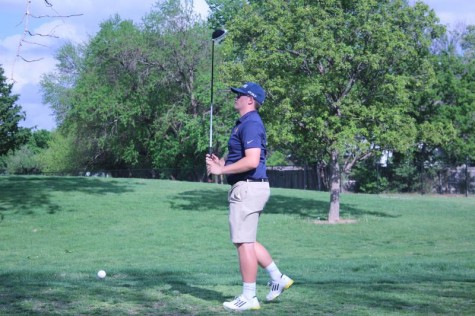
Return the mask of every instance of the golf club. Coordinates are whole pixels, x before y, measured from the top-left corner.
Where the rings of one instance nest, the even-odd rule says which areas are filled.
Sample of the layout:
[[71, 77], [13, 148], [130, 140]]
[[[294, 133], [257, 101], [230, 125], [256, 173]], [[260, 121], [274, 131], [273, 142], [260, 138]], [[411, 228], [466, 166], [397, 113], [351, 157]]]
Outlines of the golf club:
[[212, 54], [211, 77], [211, 86], [210, 109], [210, 121], [209, 144], [209, 148], [208, 153], [211, 155], [213, 152], [213, 139], [212, 141], [213, 133], [213, 122], [214, 92], [214, 47], [215, 43], [217, 43], [221, 42], [224, 38], [227, 32], [226, 30], [222, 29], [216, 29], [212, 34]]

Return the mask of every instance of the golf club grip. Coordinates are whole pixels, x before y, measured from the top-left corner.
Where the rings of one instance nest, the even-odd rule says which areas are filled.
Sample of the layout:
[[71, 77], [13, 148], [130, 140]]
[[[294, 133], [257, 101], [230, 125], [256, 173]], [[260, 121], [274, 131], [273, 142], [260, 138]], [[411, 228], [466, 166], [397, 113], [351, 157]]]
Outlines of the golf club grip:
[[[211, 147], [208, 147], [208, 153], [210, 157], [212, 156], [213, 152], [213, 147], [209, 146]], [[209, 174], [208, 177], [209, 180], [212, 180], [213, 176], [212, 174]]]

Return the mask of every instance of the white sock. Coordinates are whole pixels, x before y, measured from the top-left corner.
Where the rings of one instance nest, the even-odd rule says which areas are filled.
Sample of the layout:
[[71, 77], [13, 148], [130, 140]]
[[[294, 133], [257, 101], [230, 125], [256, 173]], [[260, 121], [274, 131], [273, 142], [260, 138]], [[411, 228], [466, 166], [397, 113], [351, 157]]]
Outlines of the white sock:
[[269, 274], [273, 281], [275, 281], [280, 280], [280, 279], [282, 276], [282, 274], [274, 262], [274, 260], [270, 265], [265, 268], [266, 270]]
[[256, 282], [252, 283], [247, 283], [243, 282], [243, 295], [246, 299], [250, 300], [256, 296]]

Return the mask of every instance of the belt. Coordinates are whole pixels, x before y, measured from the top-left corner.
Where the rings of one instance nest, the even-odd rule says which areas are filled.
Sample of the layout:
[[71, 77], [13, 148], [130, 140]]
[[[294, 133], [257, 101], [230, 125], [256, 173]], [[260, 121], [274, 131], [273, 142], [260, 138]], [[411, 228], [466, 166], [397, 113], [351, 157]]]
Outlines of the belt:
[[261, 178], [259, 179], [246, 179], [242, 181], [251, 182], [269, 182], [268, 178]]
[[230, 184], [232, 186], [238, 182], [242, 181], [243, 182], [269, 182], [269, 179], [267, 178], [261, 178], [259, 179], [244, 179], [233, 182], [229, 182], [228, 184]]

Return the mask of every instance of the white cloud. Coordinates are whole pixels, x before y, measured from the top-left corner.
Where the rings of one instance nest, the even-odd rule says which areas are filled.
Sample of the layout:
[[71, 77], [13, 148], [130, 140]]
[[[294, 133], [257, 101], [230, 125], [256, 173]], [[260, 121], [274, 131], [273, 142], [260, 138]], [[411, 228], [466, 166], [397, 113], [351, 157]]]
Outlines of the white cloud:
[[[52, 129], [56, 126], [48, 105], [42, 105], [39, 83], [43, 74], [53, 71], [56, 62], [53, 56], [59, 46], [67, 40], [77, 43], [82, 43], [86, 41], [98, 31], [100, 23], [117, 14], [124, 19], [131, 19], [140, 23], [142, 18], [158, 0], [143, 0], [139, 1], [121, 0], [104, 0], [100, 1], [92, 0], [50, 0], [52, 7], [46, 6], [44, 0], [32, 0], [29, 4], [29, 12], [32, 16], [28, 20], [23, 19], [28, 5], [28, 1], [12, 0], [0, 0], [2, 27], [0, 31], [0, 65], [4, 68], [6, 77], [14, 80], [13, 93], [20, 95], [19, 103], [27, 114], [27, 118], [21, 125], [27, 127], [36, 126], [41, 129]], [[36, 62], [25, 62], [20, 58], [16, 57], [23, 31], [26, 27], [32, 34], [53, 35], [59, 38], [37, 36], [24, 38], [29, 42], [23, 42], [20, 47], [20, 56], [28, 60], [41, 59]], [[207, 14], [207, 6], [205, 0], [194, 0], [195, 7], [202, 16]]]
[[33, 128], [50, 130], [56, 126], [54, 118], [51, 111], [48, 106], [37, 102], [31, 103], [25, 103], [21, 96], [18, 103], [22, 106], [23, 111], [27, 113], [25, 121], [20, 122], [20, 126], [29, 128]]
[[467, 24], [475, 24], [475, 1], [471, 0], [450, 0], [452, 1], [444, 0], [424, 0], [424, 4], [425, 3], [435, 11], [437, 15], [440, 19], [442, 24], [453, 26], [461, 22]]
[[[48, 0], [54, 5], [50, 8], [46, 6], [44, 0], [30, 0], [30, 14], [37, 16], [54, 16], [83, 15], [66, 18], [32, 18], [28, 20], [30, 30], [35, 33], [48, 34], [52, 32], [61, 39], [33, 37], [28, 39], [42, 44], [47, 47], [24, 43], [21, 49], [21, 55], [28, 59], [36, 59], [43, 58], [40, 62], [26, 63], [16, 57], [18, 46], [23, 29], [23, 25], [17, 25], [24, 18], [28, 0], [0, 0], [0, 19], [2, 23], [0, 30], [0, 63], [5, 70], [5, 75], [10, 78], [12, 74], [15, 81], [15, 92], [22, 94], [32, 93], [27, 104], [21, 105], [27, 109], [28, 124], [38, 119], [40, 123], [31, 125], [37, 125], [41, 128], [51, 129], [55, 127], [52, 119], [46, 119], [36, 110], [41, 109], [42, 113], [49, 111], [47, 107], [41, 105], [41, 95], [38, 89], [32, 88], [32, 84], [38, 86], [42, 74], [53, 71], [56, 62], [53, 58], [56, 48], [67, 40], [77, 43], [85, 42], [99, 30], [99, 24], [117, 13], [124, 19], [131, 19], [139, 23], [144, 15], [149, 12], [154, 4], [162, 0], [142, 0], [138, 1], [124, 0]], [[454, 26], [458, 23], [475, 24], [475, 0], [424, 0], [429, 6], [435, 10], [442, 23]], [[195, 11], [205, 17], [208, 13], [208, 8], [205, 0], [194, 0]], [[35, 93], [37, 101], [36, 107], [33, 101]]]

